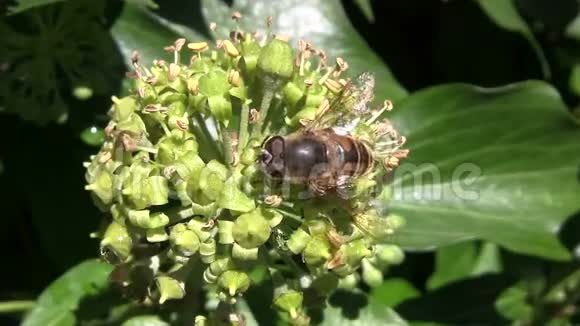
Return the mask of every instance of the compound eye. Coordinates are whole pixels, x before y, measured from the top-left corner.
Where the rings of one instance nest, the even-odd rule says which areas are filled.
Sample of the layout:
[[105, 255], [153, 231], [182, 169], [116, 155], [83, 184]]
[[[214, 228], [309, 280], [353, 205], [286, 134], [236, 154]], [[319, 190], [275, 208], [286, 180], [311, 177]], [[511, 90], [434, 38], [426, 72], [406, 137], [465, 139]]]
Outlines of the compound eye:
[[269, 164], [272, 160], [273, 156], [268, 151], [264, 150], [263, 149], [258, 159], [261, 162], [265, 164]]

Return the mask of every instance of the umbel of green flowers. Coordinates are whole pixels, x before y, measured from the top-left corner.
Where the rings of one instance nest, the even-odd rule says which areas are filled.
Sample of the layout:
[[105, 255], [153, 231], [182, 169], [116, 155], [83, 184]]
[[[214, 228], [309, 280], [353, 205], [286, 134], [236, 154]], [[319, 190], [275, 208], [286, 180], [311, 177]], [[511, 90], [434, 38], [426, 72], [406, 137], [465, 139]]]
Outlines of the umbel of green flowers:
[[[354, 136], [366, 140], [376, 152], [374, 171], [353, 180], [352, 193], [347, 199], [333, 195], [304, 197], [305, 186], [291, 184], [283, 191], [262, 172], [257, 162], [264, 139], [271, 134], [284, 135], [299, 131], [324, 110], [341, 110], [332, 104], [344, 97], [349, 81], [341, 76], [349, 65], [341, 57], [331, 64], [324, 52], [305, 41], [300, 40], [295, 51], [285, 38], [269, 34], [264, 36], [235, 30], [229, 39], [219, 40], [215, 46], [202, 42], [188, 43], [182, 38], [164, 49], [173, 55], [172, 61], [155, 60], [151, 66], [141, 65], [137, 51], [132, 57], [134, 85], [132, 95], [113, 99], [105, 143], [86, 165], [87, 186], [96, 204], [107, 216], [103, 229], [99, 233], [102, 258], [117, 266], [111, 277], [130, 295], [145, 301], [163, 303], [168, 300], [179, 300], [188, 295], [204, 296], [206, 314], [196, 317], [195, 325], [213, 324], [218, 321], [238, 325], [244, 318], [236, 313], [236, 300], [255, 283], [268, 282], [273, 285], [273, 306], [291, 324], [309, 324], [306, 308], [321, 304], [337, 288], [354, 288], [361, 279], [372, 287], [381, 283], [385, 269], [402, 261], [404, 252], [388, 240], [403, 224], [403, 219], [383, 209], [389, 198], [389, 187], [380, 188], [381, 180], [408, 152], [399, 149], [404, 140], [381, 114], [391, 109], [390, 102], [375, 110], [369, 109], [372, 119], [362, 120], [353, 128]], [[396, 145], [379, 151], [380, 135], [390, 135]], [[357, 104], [353, 95], [351, 104], [341, 107], [354, 108]]]

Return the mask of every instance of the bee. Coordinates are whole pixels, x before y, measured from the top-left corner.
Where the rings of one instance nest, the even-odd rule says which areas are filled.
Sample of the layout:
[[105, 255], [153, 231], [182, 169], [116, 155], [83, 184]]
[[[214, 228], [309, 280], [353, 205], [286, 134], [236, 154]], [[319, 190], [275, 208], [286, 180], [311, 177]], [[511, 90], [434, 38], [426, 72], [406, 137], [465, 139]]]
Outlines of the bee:
[[[306, 122], [306, 126], [302, 130], [286, 136], [275, 135], [267, 138], [262, 145], [262, 151], [258, 160], [265, 173], [276, 179], [286, 180], [293, 184], [300, 184], [307, 185], [316, 195], [324, 195], [330, 192], [335, 192], [339, 195], [344, 192], [336, 191], [348, 188], [356, 178], [369, 174], [375, 167], [374, 145], [369, 141], [353, 135], [347, 128], [354, 126], [369, 112], [368, 105], [372, 99], [374, 88], [374, 77], [369, 73], [363, 73], [352, 83], [347, 84], [328, 106], [319, 108], [314, 120]], [[366, 122], [373, 122], [380, 114], [375, 114]]]

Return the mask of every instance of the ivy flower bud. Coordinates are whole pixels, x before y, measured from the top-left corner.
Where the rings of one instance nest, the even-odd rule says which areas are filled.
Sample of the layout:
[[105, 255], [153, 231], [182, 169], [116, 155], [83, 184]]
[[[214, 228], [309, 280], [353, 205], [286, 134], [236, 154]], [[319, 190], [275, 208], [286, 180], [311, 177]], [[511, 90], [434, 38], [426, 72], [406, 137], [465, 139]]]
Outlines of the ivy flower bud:
[[387, 265], [397, 265], [401, 264], [404, 259], [404, 253], [400, 247], [395, 245], [377, 245], [375, 249], [377, 255], [375, 256], [379, 263]]
[[301, 253], [305, 249], [311, 238], [310, 234], [308, 234], [304, 229], [300, 228], [292, 233], [289, 239], [286, 243], [287, 246], [292, 253], [297, 254]]
[[369, 262], [368, 260], [364, 259], [362, 262], [362, 277], [366, 284], [372, 287], [376, 287], [383, 283], [383, 275], [382, 271]]
[[277, 39], [273, 39], [263, 47], [260, 53], [257, 64], [258, 68], [264, 73], [279, 77], [280, 78], [286, 79], [291, 77], [294, 71], [294, 57], [293, 50], [287, 42]]
[[169, 276], [158, 276], [155, 281], [156, 285], [159, 290], [161, 295], [159, 301], [160, 305], [161, 304], [170, 299], [182, 299], [185, 295], [185, 284], [181, 281]]
[[128, 259], [131, 252], [132, 244], [132, 239], [125, 226], [114, 221], [108, 226], [100, 243], [101, 256], [107, 261], [111, 263], [116, 264], [124, 262]]
[[303, 293], [292, 290], [290, 291], [277, 295], [274, 299], [274, 305], [279, 309], [283, 311], [288, 313], [292, 319], [298, 318], [298, 313], [302, 310], [303, 298]]
[[170, 233], [169, 238], [174, 250], [178, 255], [187, 257], [191, 256], [197, 252], [200, 246], [200, 242], [199, 239], [195, 233], [187, 228], [185, 224], [178, 224], [172, 228]]
[[251, 249], [259, 247], [267, 241], [271, 234], [271, 230], [269, 222], [261, 214], [260, 210], [256, 209], [254, 211], [240, 215], [236, 220], [233, 229], [233, 236], [236, 242], [242, 247], [247, 249]]
[[246, 273], [239, 271], [228, 270], [221, 274], [218, 281], [219, 286], [231, 297], [244, 292], [249, 288], [250, 284], [250, 278]]
[[308, 265], [314, 266], [322, 264], [331, 258], [331, 246], [327, 238], [321, 235], [322, 236], [316, 236], [311, 238], [307, 244], [303, 252], [303, 256], [306, 263]]

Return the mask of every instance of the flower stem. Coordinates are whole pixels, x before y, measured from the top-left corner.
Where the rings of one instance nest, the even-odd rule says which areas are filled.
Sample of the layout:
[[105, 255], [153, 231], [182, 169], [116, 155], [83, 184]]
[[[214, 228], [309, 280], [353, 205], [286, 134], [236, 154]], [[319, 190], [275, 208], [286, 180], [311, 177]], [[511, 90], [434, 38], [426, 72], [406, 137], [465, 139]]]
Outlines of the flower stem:
[[261, 137], [263, 128], [273, 99], [276, 91], [280, 85], [282, 81], [278, 79], [272, 78], [268, 76], [264, 76], [264, 91], [261, 102], [259, 111], [259, 115], [258, 120], [254, 126], [252, 133], [252, 137], [255, 138]]
[[231, 167], [231, 166], [233, 162], [233, 145], [232, 138], [230, 133], [225, 126], [221, 125], [220, 124], [220, 128], [219, 128], [222, 139], [224, 158], [225, 162], [227, 166]]
[[36, 302], [31, 300], [16, 300], [14, 301], [10, 301], [0, 302], [0, 313], [11, 313], [22, 312], [27, 311], [33, 308], [36, 304]]
[[243, 104], [241, 113], [239, 130], [238, 153], [241, 156], [245, 148], [248, 141], [248, 133], [249, 111], [249, 107], [247, 104]]

